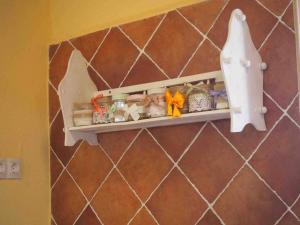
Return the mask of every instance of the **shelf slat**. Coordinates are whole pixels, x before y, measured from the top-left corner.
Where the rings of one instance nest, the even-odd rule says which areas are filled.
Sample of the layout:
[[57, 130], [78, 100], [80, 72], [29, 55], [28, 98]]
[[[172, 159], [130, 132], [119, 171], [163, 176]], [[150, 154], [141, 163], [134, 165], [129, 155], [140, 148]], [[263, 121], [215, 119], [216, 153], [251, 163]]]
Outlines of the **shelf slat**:
[[171, 117], [163, 117], [153, 118], [135, 121], [132, 121], [116, 123], [100, 124], [87, 126], [73, 127], [69, 128], [69, 132], [82, 132], [97, 133], [101, 133], [117, 131], [128, 130], [152, 127], [166, 126], [171, 125], [175, 125], [189, 123], [205, 121], [214, 120], [225, 119], [230, 118], [230, 109], [223, 109], [221, 110], [217, 110], [201, 112], [192, 113], [184, 114], [180, 117], [175, 118]]

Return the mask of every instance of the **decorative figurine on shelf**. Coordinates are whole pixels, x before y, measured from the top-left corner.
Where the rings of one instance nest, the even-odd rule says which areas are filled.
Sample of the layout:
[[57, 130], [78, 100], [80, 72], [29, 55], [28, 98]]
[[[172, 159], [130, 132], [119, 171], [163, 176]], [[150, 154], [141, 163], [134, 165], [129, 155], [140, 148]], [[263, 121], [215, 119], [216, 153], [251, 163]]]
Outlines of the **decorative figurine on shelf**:
[[177, 117], [181, 116], [180, 108], [181, 109], [182, 109], [184, 105], [185, 99], [182, 93], [178, 91], [177, 90], [175, 94], [173, 97], [171, 93], [167, 88], [165, 95], [167, 106], [167, 115], [170, 116]]

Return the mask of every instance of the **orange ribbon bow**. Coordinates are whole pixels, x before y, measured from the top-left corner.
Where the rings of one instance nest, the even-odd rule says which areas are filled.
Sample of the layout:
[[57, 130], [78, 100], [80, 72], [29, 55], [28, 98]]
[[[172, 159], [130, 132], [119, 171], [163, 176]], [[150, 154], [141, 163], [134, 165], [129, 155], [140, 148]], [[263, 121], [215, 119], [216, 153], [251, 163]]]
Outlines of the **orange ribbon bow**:
[[104, 95], [100, 94], [95, 97], [91, 99], [91, 103], [94, 107], [94, 111], [93, 109], [94, 112], [99, 112], [102, 117], [105, 114], [103, 113], [107, 113], [107, 109], [102, 106], [99, 106], [97, 102], [97, 100], [103, 98], [103, 96]]
[[185, 99], [183, 95], [183, 94], [178, 91], [177, 90], [175, 94], [174, 97], [168, 89], [165, 94], [167, 106], [167, 112], [168, 116], [178, 117], [182, 114], [181, 113], [179, 109], [183, 108], [184, 103]]

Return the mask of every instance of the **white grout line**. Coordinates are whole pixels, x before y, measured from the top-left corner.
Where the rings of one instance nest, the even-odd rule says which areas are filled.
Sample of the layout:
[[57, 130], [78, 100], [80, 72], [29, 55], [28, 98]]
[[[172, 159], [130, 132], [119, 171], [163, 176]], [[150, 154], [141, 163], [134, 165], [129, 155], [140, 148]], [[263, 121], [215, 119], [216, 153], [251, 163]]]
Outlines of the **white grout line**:
[[106, 39], [109, 34], [113, 28], [114, 27], [110, 28], [109, 28], [107, 32], [100, 43], [96, 50], [91, 58], [88, 63], [91, 64], [91, 63], [98, 52], [100, 48]]
[[[289, 26], [284, 23], [284, 21], [282, 21], [282, 16], [277, 16], [271, 11], [267, 8], [261, 3], [257, 0], [255, 1], [260, 5], [266, 10], [274, 16], [277, 20], [277, 21], [274, 26], [264, 40], [258, 49], [258, 51], [260, 51], [264, 45], [266, 43], [273, 32], [278, 25], [278, 24], [282, 24], [283, 25], [295, 34], [295, 31], [290, 28]], [[290, 2], [285, 9], [282, 14], [283, 15], [284, 15], [290, 5], [291, 3], [292, 5], [292, 0]]]
[[[125, 154], [122, 155], [120, 159], [120, 161], [119, 159], [115, 165], [114, 161], [111, 158], [105, 151], [103, 148], [101, 148], [105, 155], [106, 155], [113, 165], [113, 167], [119, 174], [126, 183], [135, 196], [140, 202], [141, 203], [141, 207], [140, 207], [129, 221], [127, 224], [130, 224], [131, 222], [140, 211], [144, 208], [148, 211], [148, 212], [153, 218], [158, 225], [160, 225], [159, 224], [156, 219], [152, 214], [152, 213], [148, 208], [146, 205], [146, 202], [150, 199], [150, 195], [145, 202], [143, 202], [134, 189], [129, 183], [121, 172], [118, 168], [117, 166]], [[130, 145], [127, 150], [126, 153], [127, 153], [134, 142], [135, 142], [136, 138]], [[141, 130], [137, 136], [135, 137], [138, 137], [143, 130], [142, 128]], [[170, 171], [166, 174], [166, 178], [172, 170], [171, 168]], [[154, 193], [156, 189], [152, 192], [153, 193]]]
[[[143, 48], [140, 48], [131, 38], [121, 27], [118, 27], [118, 28], [129, 41], [139, 50], [139, 54], [132, 66], [131, 66], [129, 70], [126, 74], [119, 86], [120, 87], [121, 87], [127, 78], [132, 69], [137, 62], [138, 60], [143, 54], [146, 55], [145, 50], [148, 45], [159, 28], [165, 19], [167, 15], [168, 14], [164, 14], [163, 17], [158, 24], [154, 30], [145, 44]], [[154, 62], [154, 60], [150, 59], [160, 71], [169, 79], [169, 78], [165, 72], [155, 63]], [[148, 58], [151, 58], [149, 55]]]
[[206, 33], [207, 36], [208, 34], [213, 28], [223, 12], [227, 6], [229, 4], [230, 0], [227, 0], [223, 6], [220, 10], [220, 11], [217, 15], [217, 16], [210, 27]]
[[222, 8], [215, 19], [212, 23], [212, 24], [206, 33], [204, 33], [184, 16], [178, 9], [176, 10], [179, 15], [191, 26], [203, 37], [203, 40], [201, 41], [200, 42], [186, 63], [183, 67], [178, 75], [178, 77], [182, 76], [183, 73], [186, 68], [195, 55], [198, 50], [206, 40], [209, 41], [220, 53], [221, 49], [207, 36], [210, 31], [213, 27], [219, 18], [225, 8], [229, 2], [230, 1], [227, 1]]
[[[53, 56], [52, 56], [50, 60], [49, 58], [49, 65], [50, 65], [53, 59], [57, 53], [60, 47], [62, 42], [60, 43], [59, 43], [57, 48], [53, 54]], [[49, 47], [48, 50], [49, 52]]]
[[119, 87], [121, 87], [126, 79], [130, 73], [132, 69], [137, 62], [140, 57], [141, 57], [145, 50], [148, 45], [159, 28], [165, 19], [167, 15], [168, 14], [164, 14], [162, 18], [152, 33], [142, 49], [132, 40], [122, 28], [118, 26], [119, 29], [135, 47], [139, 50], [139, 54], [135, 61], [128, 71], [124, 78], [120, 84]]
[[186, 63], [183, 67], [179, 73], [177, 77], [181, 77], [186, 68], [192, 60], [196, 54], [197, 52], [203, 44], [204, 43], [206, 39], [204, 38], [203, 37], [202, 41], [200, 41], [198, 45], [192, 54], [189, 58]]
[[[200, 129], [193, 139], [190, 144], [183, 153], [180, 158], [176, 161], [174, 161], [170, 155], [167, 152], [159, 143], [151, 133], [147, 130], [148, 132], [151, 136], [161, 148], [163, 151], [167, 156], [173, 163], [174, 164], [174, 168], [172, 168], [172, 171], [176, 168], [185, 178], [192, 187], [204, 202], [207, 204], [208, 208], [209, 209], [214, 213], [217, 218], [221, 221], [222, 225], [226, 225], [225, 224], [222, 219], [212, 207], [208, 200], [206, 199], [192, 182], [186, 175], [178, 165], [178, 163], [184, 156], [188, 151], [189, 149], [193, 144], [202, 132], [206, 126], [207, 123], [205, 123]], [[200, 218], [202, 217], [205, 212], [206, 214], [207, 209], [201, 214]], [[197, 220], [196, 221], [196, 225], [197, 223], [199, 219]]]
[[56, 94], [58, 94], [58, 90], [56, 88], [48, 78], [48, 84], [55, 90]]
[[93, 66], [92, 64], [88, 63], [87, 64], [96, 74], [107, 86], [107, 87], [111, 89], [111, 86], [109, 84], [100, 74]]
[[53, 150], [53, 152], [63, 167], [62, 173], [60, 175], [57, 179], [55, 183], [54, 182], [51, 188], [52, 191], [55, 185], [58, 181], [60, 177], [66, 169], [74, 157], [77, 152], [80, 148], [84, 141], [81, 140], [78, 146], [75, 150], [73, 154], [66, 165], [64, 165], [64, 164], [57, 155], [51, 145], [50, 146]]
[[52, 211], [51, 214], [51, 218], [55, 225], [58, 225], [55, 219], [54, 218], [53, 214], [52, 216]]
[[271, 36], [273, 32], [277, 27], [280, 22], [278, 21], [280, 20], [278, 20], [268, 34], [265, 38], [264, 41], [263, 41], [258, 49], [259, 53], [260, 51], [263, 47], [267, 41], [268, 41]]
[[[60, 106], [58, 110], [59, 111], [57, 111], [49, 125], [49, 129], [51, 133], [51, 128], [53, 123], [54, 123], [55, 120], [58, 116], [61, 110]], [[49, 134], [50, 136], [50, 133]]]

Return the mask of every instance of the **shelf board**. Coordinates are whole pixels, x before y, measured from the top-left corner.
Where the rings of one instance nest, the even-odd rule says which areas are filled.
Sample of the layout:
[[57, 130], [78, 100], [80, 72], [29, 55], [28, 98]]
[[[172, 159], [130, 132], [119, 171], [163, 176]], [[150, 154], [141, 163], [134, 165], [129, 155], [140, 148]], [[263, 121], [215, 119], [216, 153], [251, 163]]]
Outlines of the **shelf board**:
[[175, 118], [166, 116], [167, 117], [161, 117], [145, 119], [144, 120], [132, 121], [116, 123], [101, 124], [85, 126], [74, 127], [70, 127], [68, 130], [71, 132], [78, 132], [99, 133], [103, 133], [117, 131], [137, 129], [143, 128], [154, 127], [173, 125], [183, 124], [197, 122], [213, 120], [226, 119], [230, 118], [230, 109], [222, 109], [218, 110], [200, 112], [184, 114], [180, 117]]

